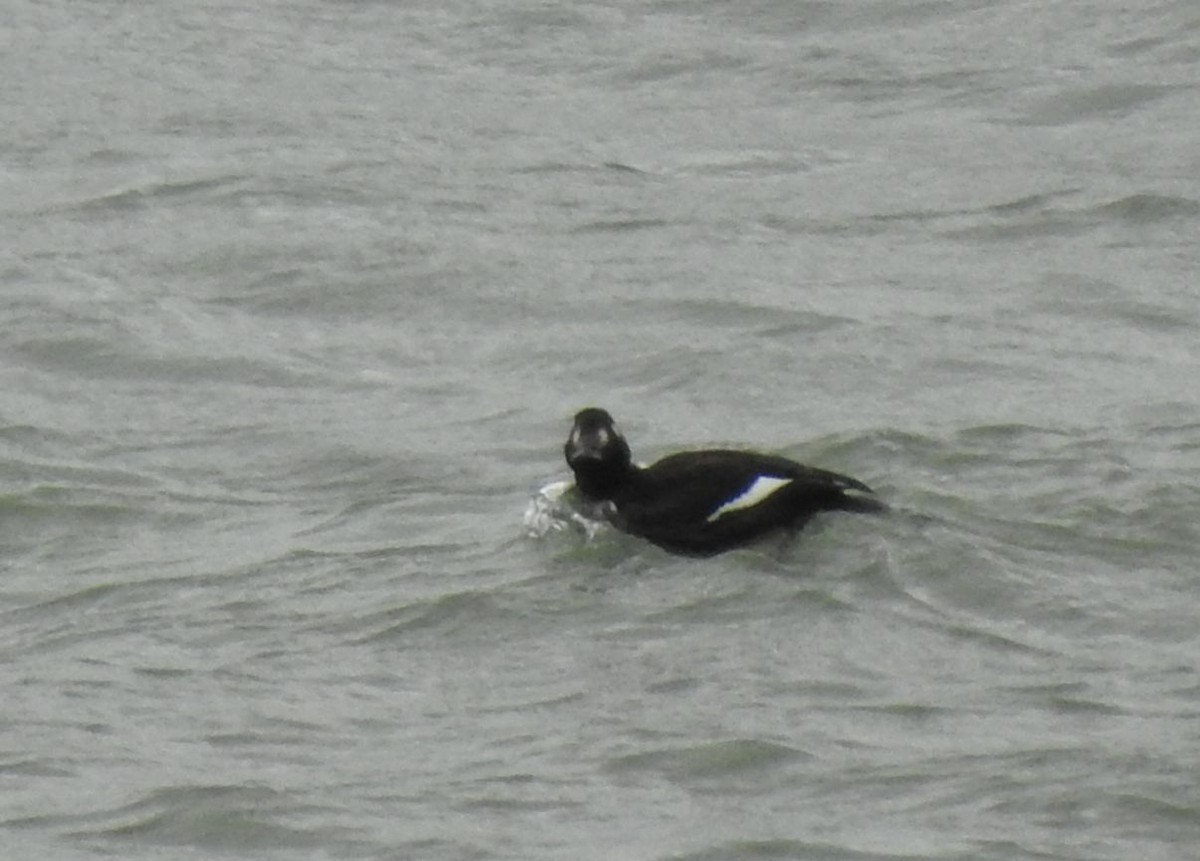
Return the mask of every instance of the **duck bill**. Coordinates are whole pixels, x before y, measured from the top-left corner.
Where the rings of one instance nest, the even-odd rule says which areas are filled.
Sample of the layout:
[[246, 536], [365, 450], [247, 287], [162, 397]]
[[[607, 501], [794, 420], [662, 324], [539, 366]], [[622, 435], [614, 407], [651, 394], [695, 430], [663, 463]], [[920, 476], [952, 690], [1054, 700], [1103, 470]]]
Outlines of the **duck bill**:
[[604, 446], [601, 441], [591, 437], [582, 437], [573, 434], [567, 445], [567, 458], [569, 462], [584, 460], [602, 461], [604, 457]]

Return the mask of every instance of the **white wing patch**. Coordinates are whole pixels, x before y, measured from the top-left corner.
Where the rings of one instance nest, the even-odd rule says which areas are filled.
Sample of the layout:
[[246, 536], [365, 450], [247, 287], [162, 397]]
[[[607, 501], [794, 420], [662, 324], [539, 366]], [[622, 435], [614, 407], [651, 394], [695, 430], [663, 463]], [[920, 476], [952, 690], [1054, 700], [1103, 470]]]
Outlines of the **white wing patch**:
[[727, 513], [750, 508], [762, 502], [781, 488], [791, 483], [792, 479], [773, 476], [758, 476], [742, 493], [726, 502], [711, 513], [707, 518], [707, 522], [712, 522]]

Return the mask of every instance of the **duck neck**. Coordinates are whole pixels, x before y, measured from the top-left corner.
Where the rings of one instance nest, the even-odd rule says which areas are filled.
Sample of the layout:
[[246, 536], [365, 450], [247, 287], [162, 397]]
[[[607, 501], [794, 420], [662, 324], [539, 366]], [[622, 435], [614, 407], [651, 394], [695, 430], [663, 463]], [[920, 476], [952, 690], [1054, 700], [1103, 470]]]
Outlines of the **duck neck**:
[[597, 460], [585, 460], [573, 464], [576, 485], [583, 496], [592, 501], [604, 501], [612, 499], [635, 478], [638, 468], [630, 463], [618, 465]]

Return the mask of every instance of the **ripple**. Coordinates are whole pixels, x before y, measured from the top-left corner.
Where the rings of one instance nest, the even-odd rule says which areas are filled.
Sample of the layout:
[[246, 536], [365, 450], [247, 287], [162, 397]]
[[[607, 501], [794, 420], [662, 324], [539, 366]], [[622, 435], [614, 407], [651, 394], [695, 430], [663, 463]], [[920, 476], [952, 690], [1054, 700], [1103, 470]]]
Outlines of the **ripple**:
[[1179, 219], [1194, 219], [1200, 215], [1200, 201], [1187, 197], [1149, 193], [1137, 193], [1096, 207], [1092, 210], [1100, 215], [1116, 219], [1133, 224], [1150, 224]]
[[748, 738], [712, 742], [678, 748], [637, 753], [613, 758], [605, 766], [612, 772], [639, 771], [655, 771], [677, 780], [707, 779], [775, 768], [795, 760], [808, 758], [809, 754], [790, 746]]
[[1103, 119], [1114, 119], [1126, 117], [1173, 92], [1186, 90], [1182, 87], [1153, 84], [1131, 84], [1116, 83], [1082, 87], [1071, 87], [1037, 101], [1014, 122], [1027, 125], [1058, 126]]
[[659, 861], [728, 861], [732, 859], [745, 859], [749, 861], [794, 861], [798, 859], [825, 859], [831, 861], [918, 861], [932, 857], [923, 853], [919, 855], [903, 853], [856, 850], [847, 846], [790, 839], [780, 838], [759, 840], [748, 839], [728, 841], [691, 851], [662, 857]]
[[376, 629], [356, 637], [355, 642], [364, 643], [387, 642], [404, 638], [413, 633], [434, 629], [449, 634], [457, 633], [462, 634], [475, 629], [489, 630], [502, 620], [515, 620], [523, 618], [522, 614], [507, 607], [492, 594], [484, 592], [468, 591], [415, 602], [393, 609], [386, 610], [355, 622], [355, 627]]
[[671, 226], [672, 222], [668, 220], [659, 218], [632, 217], [595, 220], [572, 228], [571, 233], [622, 233], [657, 229]]
[[[83, 814], [35, 817], [9, 824], [21, 826], [38, 825], [54, 827], [68, 837], [87, 843], [147, 844], [165, 846], [186, 846], [200, 851], [239, 852], [287, 847], [296, 850], [311, 846], [314, 831], [287, 826], [280, 821], [286, 812], [295, 812], [286, 795], [265, 788], [229, 785], [181, 786], [159, 788], [131, 803]], [[329, 827], [319, 831], [324, 842], [330, 839]]]
[[76, 202], [73, 207], [84, 213], [122, 214], [131, 209], [143, 207], [156, 201], [184, 197], [204, 196], [214, 191], [235, 187], [246, 178], [238, 173], [210, 177], [154, 181], [109, 191]]

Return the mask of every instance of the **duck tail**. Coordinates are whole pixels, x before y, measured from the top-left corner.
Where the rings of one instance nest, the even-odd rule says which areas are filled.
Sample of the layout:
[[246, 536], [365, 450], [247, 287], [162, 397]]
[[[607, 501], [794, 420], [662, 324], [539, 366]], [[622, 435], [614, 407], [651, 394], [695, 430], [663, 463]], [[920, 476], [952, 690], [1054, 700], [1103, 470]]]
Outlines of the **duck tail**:
[[839, 495], [837, 507], [841, 510], [858, 513], [875, 514], [883, 514], [890, 510], [888, 505], [882, 500], [867, 486], [855, 481], [852, 486], [844, 487]]

